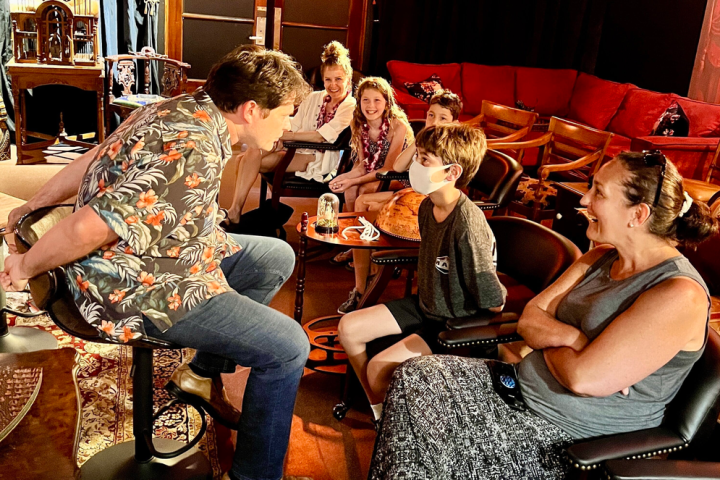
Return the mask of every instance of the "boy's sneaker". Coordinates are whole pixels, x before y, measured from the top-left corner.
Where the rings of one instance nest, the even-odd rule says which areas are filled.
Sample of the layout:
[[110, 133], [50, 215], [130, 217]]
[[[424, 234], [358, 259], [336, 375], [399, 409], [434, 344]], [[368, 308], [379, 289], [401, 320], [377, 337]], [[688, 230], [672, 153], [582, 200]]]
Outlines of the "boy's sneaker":
[[337, 312], [341, 314], [346, 314], [356, 310], [362, 294], [358, 292], [356, 288], [353, 288], [350, 292], [348, 299], [338, 308]]

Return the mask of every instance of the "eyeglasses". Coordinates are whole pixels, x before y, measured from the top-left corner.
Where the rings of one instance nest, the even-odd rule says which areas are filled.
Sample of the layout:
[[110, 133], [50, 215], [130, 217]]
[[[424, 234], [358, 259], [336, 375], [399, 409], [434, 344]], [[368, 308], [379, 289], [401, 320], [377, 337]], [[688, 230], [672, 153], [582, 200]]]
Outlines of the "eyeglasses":
[[643, 151], [643, 159], [646, 165], [652, 167], [660, 166], [661, 168], [656, 192], [652, 206], [653, 209], [657, 207], [661, 194], [665, 176], [667, 160], [660, 150], [651, 150], [649, 151]]

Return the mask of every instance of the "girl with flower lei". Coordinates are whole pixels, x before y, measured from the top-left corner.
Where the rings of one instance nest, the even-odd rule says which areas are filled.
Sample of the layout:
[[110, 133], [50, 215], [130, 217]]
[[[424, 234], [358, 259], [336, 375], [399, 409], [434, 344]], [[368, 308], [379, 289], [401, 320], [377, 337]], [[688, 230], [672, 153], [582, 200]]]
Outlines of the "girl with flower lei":
[[381, 183], [376, 178], [376, 172], [389, 171], [405, 146], [413, 141], [414, 136], [406, 115], [396, 103], [392, 89], [385, 79], [377, 77], [366, 77], [359, 83], [356, 95], [357, 102], [351, 125], [352, 135], [351, 144], [356, 163], [351, 171], [338, 176], [329, 182], [331, 190], [336, 193], [344, 193], [345, 199], [346, 211], [354, 211], [354, 204], [357, 197], [362, 194], [376, 192]]

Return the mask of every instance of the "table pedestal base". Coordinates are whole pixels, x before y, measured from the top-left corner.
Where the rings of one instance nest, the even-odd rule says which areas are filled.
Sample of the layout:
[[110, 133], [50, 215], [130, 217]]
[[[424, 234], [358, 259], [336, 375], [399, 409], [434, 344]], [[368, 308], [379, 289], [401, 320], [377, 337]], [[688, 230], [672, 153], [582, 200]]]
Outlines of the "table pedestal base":
[[347, 370], [347, 356], [337, 340], [338, 333], [337, 326], [342, 315], [331, 315], [333, 316], [320, 317], [310, 321], [303, 326], [303, 330], [307, 333], [311, 348], [311, 352], [306, 367], [319, 372], [344, 375]]

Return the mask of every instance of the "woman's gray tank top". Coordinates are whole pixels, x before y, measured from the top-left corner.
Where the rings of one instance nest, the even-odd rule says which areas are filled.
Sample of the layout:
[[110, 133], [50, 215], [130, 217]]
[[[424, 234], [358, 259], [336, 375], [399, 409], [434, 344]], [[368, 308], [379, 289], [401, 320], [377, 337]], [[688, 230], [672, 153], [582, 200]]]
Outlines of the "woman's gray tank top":
[[[548, 370], [541, 351], [535, 351], [524, 358], [519, 367], [519, 377], [522, 393], [529, 408], [542, 417], [557, 425], [577, 439], [585, 438], [655, 427], [661, 423], [666, 405], [673, 399], [692, 366], [702, 355], [704, 347], [695, 352], [681, 351], [665, 365], [655, 372], [631, 387], [628, 396], [618, 392], [606, 397], [580, 397], [561, 386]], [[613, 280], [610, 276], [610, 268], [619, 255], [613, 248], [588, 269], [584, 278], [558, 305], [557, 318], [561, 321], [580, 329], [592, 341], [621, 313], [628, 309], [643, 292], [668, 279], [679, 276], [691, 278], [699, 283], [705, 290], [710, 301], [708, 288], [697, 271], [684, 256], [673, 257], [649, 269], [622, 280]]]

